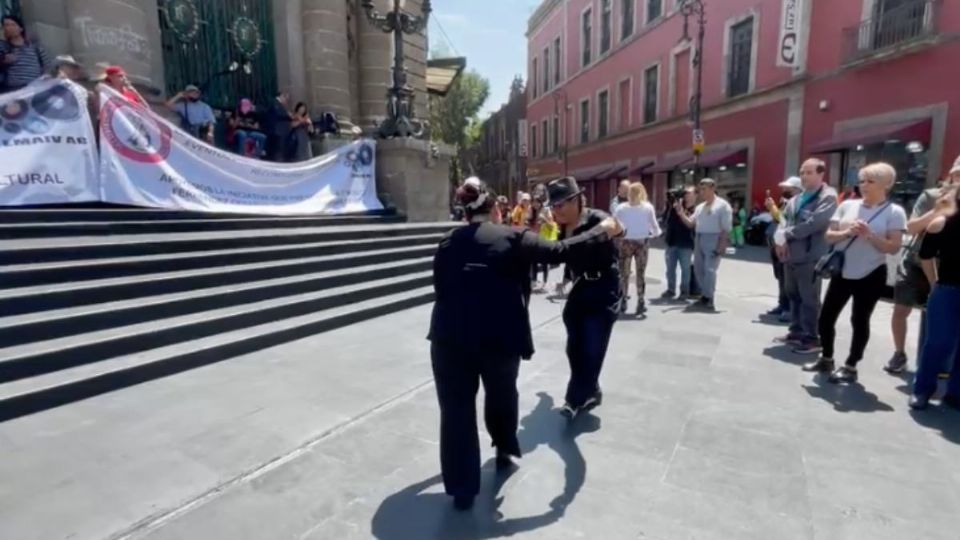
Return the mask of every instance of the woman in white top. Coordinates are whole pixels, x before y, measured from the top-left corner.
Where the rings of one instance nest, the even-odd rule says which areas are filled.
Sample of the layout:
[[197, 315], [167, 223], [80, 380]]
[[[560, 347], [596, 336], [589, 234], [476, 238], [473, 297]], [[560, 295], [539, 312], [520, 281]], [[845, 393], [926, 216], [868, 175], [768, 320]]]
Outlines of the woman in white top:
[[[802, 367], [807, 372], [832, 372], [828, 380], [834, 383], [851, 383], [857, 381], [857, 365], [862, 359], [870, 334], [870, 318], [887, 283], [887, 271], [886, 256], [899, 253], [907, 219], [904, 209], [888, 200], [888, 195], [896, 180], [896, 170], [887, 163], [875, 163], [862, 168], [859, 173], [859, 184], [863, 199], [845, 200], [838, 208], [826, 233], [826, 240], [844, 253], [844, 261], [841, 275], [830, 280], [818, 321], [823, 354], [818, 360]], [[837, 320], [851, 298], [853, 332], [849, 354], [843, 366], [835, 370], [834, 347]]]
[[628, 193], [628, 202], [618, 206], [615, 211], [615, 216], [623, 225], [626, 231], [625, 235], [620, 241], [619, 257], [622, 293], [621, 312], [626, 312], [629, 283], [631, 259], [635, 260], [637, 293], [638, 297], [637, 316], [646, 312], [644, 296], [645, 292], [645, 272], [648, 260], [649, 240], [660, 236], [661, 232], [654, 207], [648, 200], [646, 191], [642, 183], [631, 183]]

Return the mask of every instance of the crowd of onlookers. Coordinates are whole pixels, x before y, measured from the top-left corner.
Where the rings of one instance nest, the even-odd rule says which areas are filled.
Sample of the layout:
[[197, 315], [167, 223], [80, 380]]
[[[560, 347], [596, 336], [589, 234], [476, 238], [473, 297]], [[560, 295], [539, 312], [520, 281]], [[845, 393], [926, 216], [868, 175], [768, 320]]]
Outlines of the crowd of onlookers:
[[[191, 84], [165, 102], [165, 107], [175, 116], [181, 128], [196, 138], [248, 157], [279, 162], [305, 161], [313, 157], [311, 138], [316, 134], [340, 132], [336, 117], [328, 113], [317, 119], [317, 127], [305, 103], [300, 102], [290, 109], [290, 95], [278, 92], [261, 111], [249, 98], [241, 98], [235, 109], [217, 111], [204, 100], [202, 87]], [[0, 42], [0, 94], [17, 91], [36, 81], [49, 77], [63, 78], [82, 84], [90, 82], [111, 87], [129, 101], [142, 106], [149, 106], [147, 101], [133, 85], [122, 67], [98, 63], [94, 74], [89, 74], [72, 56], [64, 55], [51, 59], [43, 46], [27, 37], [22, 19], [6, 14], [2, 19], [3, 38]], [[96, 92], [90, 92], [89, 99], [91, 117], [96, 119], [98, 112]]]

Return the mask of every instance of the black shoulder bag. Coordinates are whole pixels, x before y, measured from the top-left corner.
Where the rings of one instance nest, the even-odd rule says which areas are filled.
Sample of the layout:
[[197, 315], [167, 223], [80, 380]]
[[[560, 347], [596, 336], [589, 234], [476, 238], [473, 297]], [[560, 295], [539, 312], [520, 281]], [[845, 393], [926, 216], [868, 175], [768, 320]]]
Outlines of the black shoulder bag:
[[[822, 278], [827, 279], [833, 279], [841, 276], [845, 261], [845, 251], [860, 237], [854, 237], [848, 241], [842, 249], [833, 248], [817, 262], [814, 269], [816, 274]], [[867, 221], [867, 225], [886, 211], [885, 210], [893, 203], [887, 202], [878, 212]]]

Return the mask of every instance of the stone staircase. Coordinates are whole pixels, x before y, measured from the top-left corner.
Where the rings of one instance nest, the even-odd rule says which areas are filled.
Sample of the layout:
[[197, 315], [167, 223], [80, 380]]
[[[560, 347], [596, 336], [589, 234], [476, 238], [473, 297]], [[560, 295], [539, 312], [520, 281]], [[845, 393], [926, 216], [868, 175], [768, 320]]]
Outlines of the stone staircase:
[[256, 217], [229, 215], [205, 215], [138, 209], [0, 210], [0, 422], [216, 362], [432, 301], [432, 256], [440, 236], [452, 227], [450, 223], [408, 224], [396, 215], [365, 215], [326, 217]]

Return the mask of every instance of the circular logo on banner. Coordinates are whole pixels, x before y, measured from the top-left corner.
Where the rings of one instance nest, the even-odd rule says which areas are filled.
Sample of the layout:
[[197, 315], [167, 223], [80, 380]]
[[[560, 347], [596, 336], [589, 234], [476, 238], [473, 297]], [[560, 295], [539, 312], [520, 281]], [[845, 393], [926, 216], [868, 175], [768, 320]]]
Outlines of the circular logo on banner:
[[262, 46], [261, 35], [258, 27], [252, 19], [245, 17], [238, 17], [233, 23], [231, 31], [234, 43], [238, 50], [247, 57], [252, 57], [259, 53]]
[[199, 32], [200, 22], [199, 10], [193, 0], [168, 0], [165, 11], [164, 11], [167, 24], [179, 40], [186, 42], [190, 42], [194, 40]]
[[369, 144], [363, 142], [356, 151], [351, 151], [344, 155], [344, 164], [352, 168], [355, 173], [359, 172], [361, 168], [372, 166], [374, 155], [373, 147]]
[[172, 132], [170, 128], [149, 116], [148, 112], [121, 98], [111, 97], [104, 106], [101, 122], [101, 137], [121, 155], [127, 159], [141, 163], [158, 163], [163, 161], [170, 155]]

